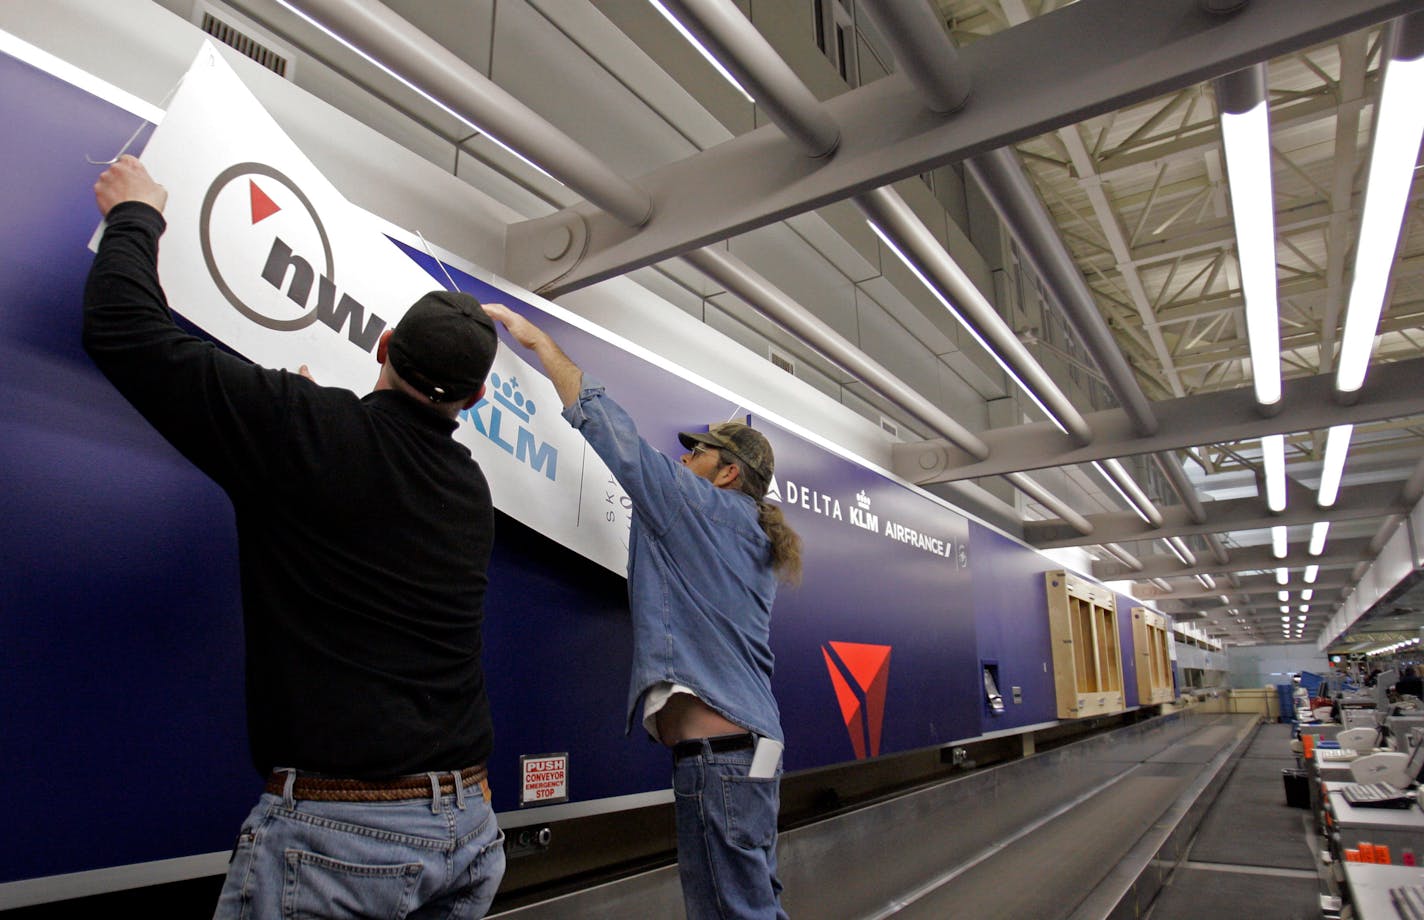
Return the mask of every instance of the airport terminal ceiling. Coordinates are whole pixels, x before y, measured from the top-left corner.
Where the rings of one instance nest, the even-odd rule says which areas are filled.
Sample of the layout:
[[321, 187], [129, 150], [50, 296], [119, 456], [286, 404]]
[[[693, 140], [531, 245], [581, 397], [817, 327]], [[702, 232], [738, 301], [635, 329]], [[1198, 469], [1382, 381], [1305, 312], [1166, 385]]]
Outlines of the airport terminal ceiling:
[[[1285, 0], [1079, 0], [676, 0], [556, 1], [162, 0], [161, 5], [235, 45], [252, 40], [282, 58], [285, 77], [458, 175], [510, 208], [503, 275], [556, 301], [623, 275], [885, 429], [883, 461], [898, 473], [1044, 548], [1082, 548], [1097, 578], [1135, 581], [1134, 593], [1230, 644], [1319, 642], [1333, 613], [1424, 492], [1424, 236], [1416, 127], [1395, 128], [1383, 94], [1392, 79], [1405, 99], [1424, 40], [1417, 3], [1369, 0], [1303, 5]], [[1403, 227], [1359, 246], [1369, 206], [1387, 211], [1390, 198]], [[1367, 265], [1379, 321], [1369, 328], [1370, 291], [1357, 291], [1357, 266]], [[1388, 145], [1398, 146], [1394, 192], [1384, 188]], [[676, 20], [728, 73], [724, 78], [671, 21]]]

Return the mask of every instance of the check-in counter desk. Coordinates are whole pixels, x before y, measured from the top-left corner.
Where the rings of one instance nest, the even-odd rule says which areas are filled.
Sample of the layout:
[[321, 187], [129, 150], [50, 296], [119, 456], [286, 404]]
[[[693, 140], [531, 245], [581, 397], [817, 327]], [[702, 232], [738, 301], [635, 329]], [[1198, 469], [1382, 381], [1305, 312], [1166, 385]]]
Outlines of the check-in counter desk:
[[1408, 848], [1419, 858], [1424, 858], [1424, 812], [1417, 803], [1408, 808], [1355, 807], [1349, 804], [1339, 789], [1345, 784], [1327, 781], [1323, 785], [1325, 796], [1326, 824], [1330, 848], [1335, 858], [1343, 863], [1345, 850], [1359, 849], [1361, 842], [1388, 847], [1392, 865], [1401, 865], [1403, 852]]
[[1412, 711], [1407, 713], [1398, 715], [1391, 715], [1386, 718], [1386, 726], [1396, 740], [1396, 745], [1403, 747], [1403, 739], [1407, 739], [1412, 731], [1424, 730], [1424, 712]]
[[1353, 917], [1357, 920], [1398, 920], [1399, 914], [1393, 904], [1390, 893], [1391, 889], [1424, 885], [1424, 867], [1415, 867], [1352, 862], [1343, 864], [1344, 882], [1348, 899], [1354, 908]]
[[1352, 781], [1351, 768], [1351, 761], [1331, 761], [1323, 760], [1321, 755], [1325, 749], [1317, 748], [1306, 764], [1311, 811], [1316, 820], [1317, 833], [1324, 833], [1323, 812], [1322, 783], [1344, 784]]

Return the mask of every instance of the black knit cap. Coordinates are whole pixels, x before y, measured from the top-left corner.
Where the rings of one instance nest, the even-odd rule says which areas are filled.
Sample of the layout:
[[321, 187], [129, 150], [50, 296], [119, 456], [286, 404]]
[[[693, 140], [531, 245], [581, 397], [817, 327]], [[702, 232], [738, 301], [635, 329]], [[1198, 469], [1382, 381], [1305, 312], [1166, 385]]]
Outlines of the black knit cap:
[[424, 295], [412, 305], [397, 325], [389, 341], [388, 358], [399, 376], [433, 402], [448, 402], [470, 398], [479, 391], [493, 363], [498, 342], [494, 323], [476, 298], [463, 292], [434, 291]]

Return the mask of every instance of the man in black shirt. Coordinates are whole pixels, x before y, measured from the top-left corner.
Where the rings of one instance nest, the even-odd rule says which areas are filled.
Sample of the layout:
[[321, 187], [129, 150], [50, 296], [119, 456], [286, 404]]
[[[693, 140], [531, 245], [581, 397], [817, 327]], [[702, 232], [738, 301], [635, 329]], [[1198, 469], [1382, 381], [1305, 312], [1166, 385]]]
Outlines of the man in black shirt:
[[1424, 679], [1421, 679], [1413, 665], [1405, 668], [1403, 677], [1396, 683], [1394, 689], [1398, 695], [1408, 695], [1420, 699], [1424, 699]]
[[216, 916], [261, 918], [300, 915], [482, 916], [505, 870], [501, 835], [489, 806], [485, 766], [493, 738], [480, 658], [483, 605], [494, 514], [486, 480], [466, 448], [452, 438], [458, 411], [477, 402], [497, 346], [493, 324], [474, 297], [440, 291], [422, 297], [376, 347], [381, 370], [373, 392], [363, 398], [290, 372], [260, 368], [183, 332], [172, 322], [155, 268], [167, 194], [136, 159], [126, 156], [100, 176], [94, 193], [108, 224], [85, 287], [84, 344], [89, 355], [125, 398], [172, 444], [227, 492], [236, 510], [246, 644], [248, 734], [254, 764], [267, 781], [266, 791], [241, 829]]

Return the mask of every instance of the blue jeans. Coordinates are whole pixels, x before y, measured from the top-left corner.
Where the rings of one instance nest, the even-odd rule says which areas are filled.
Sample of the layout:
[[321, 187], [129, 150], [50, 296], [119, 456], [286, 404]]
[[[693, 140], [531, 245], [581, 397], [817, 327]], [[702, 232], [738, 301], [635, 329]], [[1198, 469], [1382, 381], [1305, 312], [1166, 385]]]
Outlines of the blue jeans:
[[678, 847], [678, 868], [688, 920], [744, 918], [788, 918], [780, 903], [781, 884], [777, 877], [776, 839], [779, 804], [779, 777], [749, 779], [752, 749], [712, 754], [704, 744], [703, 754], [685, 757], [675, 763], [673, 780]]
[[311, 918], [439, 918], [453, 920], [481, 917], [487, 912], [504, 873], [503, 835], [478, 786], [461, 793], [394, 802], [338, 802], [295, 800], [288, 795], [264, 793], [241, 828], [213, 920], [293, 920]]

